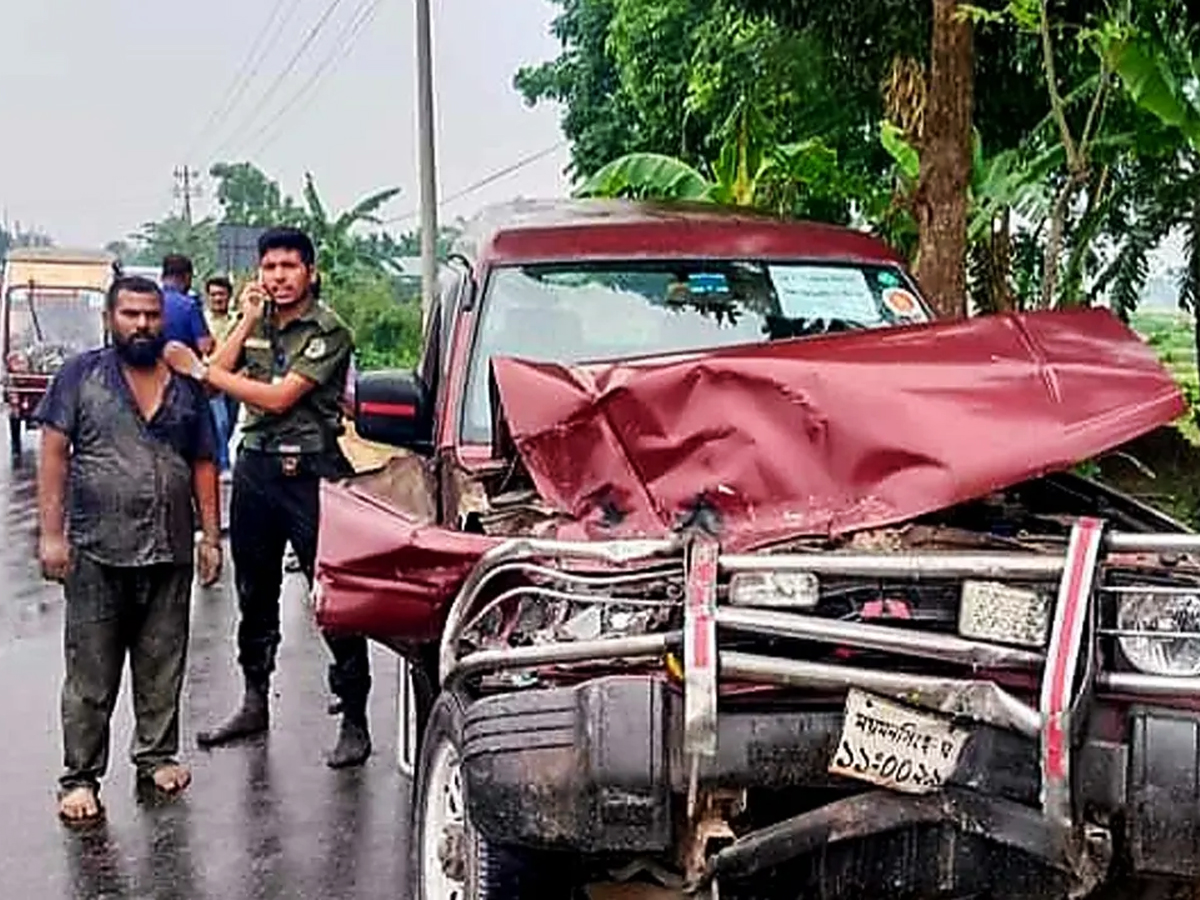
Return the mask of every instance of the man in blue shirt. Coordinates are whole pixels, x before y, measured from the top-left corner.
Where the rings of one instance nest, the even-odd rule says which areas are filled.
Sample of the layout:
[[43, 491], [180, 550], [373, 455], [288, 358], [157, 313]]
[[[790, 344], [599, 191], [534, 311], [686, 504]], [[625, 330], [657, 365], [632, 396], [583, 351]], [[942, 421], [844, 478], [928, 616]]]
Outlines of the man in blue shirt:
[[171, 254], [163, 258], [161, 280], [163, 291], [163, 334], [167, 341], [178, 341], [190, 347], [203, 357], [212, 354], [215, 345], [199, 304], [189, 294], [193, 277], [193, 264], [187, 256]]

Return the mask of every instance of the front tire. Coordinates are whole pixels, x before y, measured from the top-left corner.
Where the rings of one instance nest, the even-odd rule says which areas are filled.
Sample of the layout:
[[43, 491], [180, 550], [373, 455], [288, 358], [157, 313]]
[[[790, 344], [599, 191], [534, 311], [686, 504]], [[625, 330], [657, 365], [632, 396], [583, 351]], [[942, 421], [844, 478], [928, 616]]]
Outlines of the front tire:
[[424, 732], [414, 788], [410, 837], [409, 874], [412, 900], [570, 900], [575, 892], [564, 870], [544, 854], [522, 848], [493, 846], [472, 827], [467, 807], [465, 787], [460, 765], [464, 716], [463, 698], [452, 692], [443, 692], [432, 707]]

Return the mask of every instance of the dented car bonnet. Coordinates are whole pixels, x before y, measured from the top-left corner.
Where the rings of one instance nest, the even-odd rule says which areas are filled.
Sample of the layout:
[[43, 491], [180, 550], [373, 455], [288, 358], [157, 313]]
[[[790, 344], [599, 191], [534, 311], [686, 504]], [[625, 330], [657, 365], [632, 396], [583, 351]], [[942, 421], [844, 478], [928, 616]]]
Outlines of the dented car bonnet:
[[[539, 496], [490, 534], [466, 533], [436, 524], [437, 487], [420, 457], [404, 456], [386, 470], [345, 483], [324, 483], [317, 571], [319, 624], [327, 630], [436, 639], [445, 609], [482, 554], [515, 531], [580, 540], [659, 536], [689, 524], [717, 530], [726, 549], [745, 550], [805, 536], [838, 535], [905, 521], [992, 493], [1102, 453], [1176, 419], [1185, 409], [1179, 389], [1148, 346], [1105, 310], [1003, 316], [739, 347], [668, 359], [576, 366], [493, 359], [498, 449], [519, 458]], [[473, 502], [452, 501], [448, 518], [487, 511], [490, 500], [466, 472], [461, 479], [477, 488]]]
[[1148, 346], [1105, 310], [979, 317], [971, 320], [731, 348], [681, 360], [570, 366], [495, 358], [492, 367], [502, 415], [502, 441], [511, 442], [544, 500], [579, 524], [583, 537], [658, 536], [700, 516], [719, 527], [724, 543], [743, 548], [804, 535], [837, 534], [904, 521], [1075, 464], [1176, 419], [1185, 409], [1179, 389]]

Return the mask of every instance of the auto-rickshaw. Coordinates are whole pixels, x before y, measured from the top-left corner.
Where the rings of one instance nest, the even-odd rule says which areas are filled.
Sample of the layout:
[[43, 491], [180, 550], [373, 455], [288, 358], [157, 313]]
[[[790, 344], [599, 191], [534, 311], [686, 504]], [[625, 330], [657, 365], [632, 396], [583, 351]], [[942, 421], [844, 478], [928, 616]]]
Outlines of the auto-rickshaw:
[[9, 416], [10, 448], [14, 457], [20, 455], [23, 426], [27, 426], [50, 381], [67, 358], [105, 343], [104, 297], [114, 276], [115, 255], [102, 251], [49, 248], [20, 248], [10, 250], [5, 260], [3, 277], [0, 281], [0, 341], [3, 353], [3, 393]]

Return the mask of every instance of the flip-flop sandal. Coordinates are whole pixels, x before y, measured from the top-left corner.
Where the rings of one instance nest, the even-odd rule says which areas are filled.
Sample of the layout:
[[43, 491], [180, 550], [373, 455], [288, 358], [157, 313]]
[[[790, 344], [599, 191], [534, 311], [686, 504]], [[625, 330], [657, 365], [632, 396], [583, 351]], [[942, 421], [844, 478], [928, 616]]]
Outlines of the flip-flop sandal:
[[[181, 765], [172, 764], [158, 768], [148, 776], [148, 781], [159, 794], [169, 797], [177, 796], [185, 791], [190, 785], [192, 781], [192, 775], [189, 769]], [[171, 786], [167, 787], [160, 785], [155, 777], [158, 773], [169, 769], [176, 770], [177, 779]]]
[[[79, 787], [60, 792], [58, 797], [59, 803], [58, 815], [61, 822], [66, 825], [73, 827], [86, 827], [100, 822], [105, 817], [105, 810], [99, 799], [98, 792], [94, 789], [86, 787]], [[91, 795], [96, 807], [96, 812], [90, 815], [82, 816], [68, 816], [63, 809], [62, 801], [73, 793], [87, 790]]]

